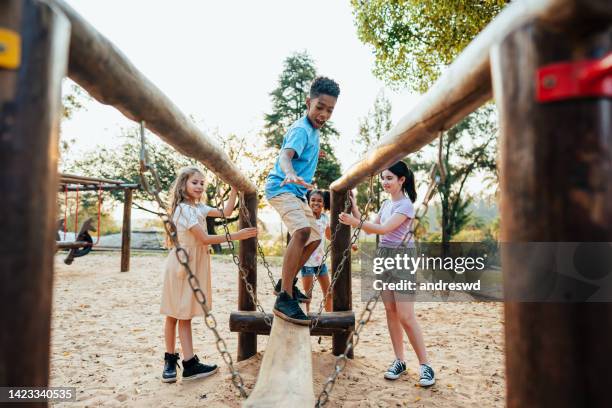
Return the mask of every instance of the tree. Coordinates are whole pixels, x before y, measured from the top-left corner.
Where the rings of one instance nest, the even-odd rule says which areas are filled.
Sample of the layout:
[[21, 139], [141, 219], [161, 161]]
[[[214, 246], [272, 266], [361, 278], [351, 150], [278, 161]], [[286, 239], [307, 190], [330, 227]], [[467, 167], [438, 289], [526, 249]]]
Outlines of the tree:
[[[392, 108], [391, 103], [386, 97], [382, 90], [377, 96], [374, 103], [373, 108], [366, 116], [360, 119], [359, 124], [359, 134], [356, 140], [361, 149], [360, 155], [363, 156], [377, 144], [380, 139], [388, 133], [392, 126], [391, 116]], [[362, 183], [357, 186], [357, 204], [361, 212], [365, 212], [365, 208], [368, 200], [369, 193], [369, 180]], [[375, 176], [373, 182], [373, 201], [370, 206], [370, 211], [378, 212], [381, 204], [381, 193], [382, 189], [379, 177]]]
[[[469, 178], [480, 171], [484, 179], [488, 178], [496, 183], [496, 162], [495, 158], [497, 135], [498, 130], [496, 122], [492, 119], [495, 115], [495, 107], [488, 105], [469, 115], [458, 124], [443, 135], [442, 142], [443, 154], [441, 164], [446, 175], [442, 178], [438, 169], [435, 175], [441, 178], [436, 191], [440, 200], [439, 215], [442, 232], [442, 242], [447, 243], [471, 221], [471, 211], [469, 207], [473, 200], [471, 196], [465, 195], [465, 186]], [[433, 162], [417, 159], [410, 162], [412, 168], [418, 170], [429, 170]]]
[[375, 56], [374, 74], [392, 86], [399, 87], [407, 87], [418, 92], [425, 92], [436, 79], [444, 66], [450, 64], [454, 59], [491, 20], [505, 6], [506, 0], [438, 0], [434, 1], [414, 0], [396, 0], [392, 1], [378, 0], [351, 0], [359, 39], [373, 47]]
[[[279, 76], [278, 85], [270, 94], [272, 101], [272, 113], [265, 114], [265, 122], [263, 134], [268, 146], [276, 149], [280, 149], [286, 131], [294, 122], [304, 116], [306, 109], [306, 100], [311, 82], [317, 76], [314, 62], [308, 53], [305, 51], [300, 53], [296, 52], [285, 59], [283, 70]], [[341, 176], [341, 168], [330, 143], [332, 137], [336, 138], [339, 134], [329, 120], [320, 131], [321, 137], [321, 153], [314, 179], [317, 186], [324, 189], [329, 188], [330, 183]]]
[[[122, 180], [128, 183], [140, 184], [140, 169], [139, 165], [140, 143], [139, 128], [135, 127], [123, 131], [124, 143], [118, 148], [99, 147], [83, 156], [83, 158], [68, 164], [68, 169], [83, 175]], [[232, 134], [222, 139], [218, 133], [213, 133], [213, 137], [217, 138], [221, 147], [228, 155], [231, 160], [245, 170], [246, 175], [262, 190], [265, 179], [262, 175], [264, 167], [269, 166], [274, 157], [271, 151], [254, 146], [249, 142], [248, 152], [246, 138]], [[167, 193], [180, 167], [189, 166], [203, 167], [200, 163], [175, 151], [171, 146], [150, 139], [147, 148], [150, 161], [155, 164], [162, 190]], [[206, 172], [207, 183], [206, 196], [205, 200], [208, 205], [217, 207], [221, 200], [226, 200], [229, 193], [229, 187], [220, 182], [212, 172]], [[134, 190], [134, 206], [146, 210], [150, 205], [151, 198], [144, 190]], [[207, 219], [208, 234], [216, 234], [216, 227], [222, 224], [222, 220]], [[121, 191], [108, 192], [116, 202], [123, 202], [124, 198]], [[238, 218], [236, 214], [234, 217], [228, 218], [228, 222], [235, 222]]]

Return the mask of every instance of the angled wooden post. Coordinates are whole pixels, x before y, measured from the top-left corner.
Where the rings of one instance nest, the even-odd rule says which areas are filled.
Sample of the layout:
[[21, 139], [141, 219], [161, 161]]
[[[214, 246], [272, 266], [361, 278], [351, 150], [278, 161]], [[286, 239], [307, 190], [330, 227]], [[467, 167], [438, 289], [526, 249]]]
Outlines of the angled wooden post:
[[[3, 327], [0, 337], [0, 385], [5, 386], [48, 386], [52, 286], [55, 243], [56, 197], [58, 186], [57, 166], [59, 125], [61, 113], [61, 82], [66, 73], [70, 33], [70, 25], [67, 19], [47, 3], [29, 0], [10, 0], [0, 2], [0, 28], [4, 29], [0, 41], [0, 190], [0, 217], [5, 233], [0, 235], [0, 317]], [[46, 402], [32, 405], [46, 407]]]

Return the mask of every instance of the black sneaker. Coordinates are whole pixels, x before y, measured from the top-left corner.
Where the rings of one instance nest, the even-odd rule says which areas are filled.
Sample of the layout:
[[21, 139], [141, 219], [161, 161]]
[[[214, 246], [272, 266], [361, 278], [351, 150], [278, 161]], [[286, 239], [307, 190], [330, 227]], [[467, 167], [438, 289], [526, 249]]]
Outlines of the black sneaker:
[[[309, 297], [301, 292], [296, 285], [298, 279], [294, 277], [293, 292], [293, 299], [294, 299], [301, 303], [308, 303], [312, 300]], [[274, 290], [274, 294], [278, 296], [282, 289], [282, 279], [279, 279], [275, 286]]]
[[187, 361], [183, 360], [183, 380], [191, 380], [208, 377], [218, 371], [217, 365], [208, 365], [200, 363], [200, 362], [196, 354], [194, 357]]
[[171, 354], [169, 353], [165, 353], [164, 358], [164, 369], [162, 375], [162, 382], [167, 383], [171, 383], [176, 382], [177, 378], [177, 370], [179, 357], [178, 353]]
[[392, 363], [387, 370], [384, 375], [384, 378], [391, 380], [395, 380], [399, 378], [402, 374], [406, 372], [406, 363], [398, 359], [396, 359]]
[[277, 316], [287, 321], [300, 325], [310, 325], [310, 318], [304, 314], [297, 301], [288, 295], [287, 291], [283, 291], [278, 294], [274, 307], [273, 313]]
[[419, 385], [422, 387], [427, 387], [431, 386], [436, 383], [435, 382], [435, 375], [434, 371], [430, 365], [426, 364], [421, 364], [420, 367], [420, 374]]

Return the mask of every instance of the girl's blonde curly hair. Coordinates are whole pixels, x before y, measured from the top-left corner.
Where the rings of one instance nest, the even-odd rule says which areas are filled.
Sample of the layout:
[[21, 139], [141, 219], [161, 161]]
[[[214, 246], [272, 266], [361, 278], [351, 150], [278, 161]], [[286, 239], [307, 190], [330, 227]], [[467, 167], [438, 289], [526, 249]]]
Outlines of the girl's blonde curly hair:
[[[171, 219], [175, 219], [174, 214], [179, 204], [187, 200], [187, 180], [193, 175], [197, 173], [205, 177], [205, 172], [194, 166], [188, 166], [182, 168], [179, 170], [176, 178], [170, 187], [169, 192], [169, 215]], [[173, 246], [169, 236], [166, 236], [166, 242], [169, 248]]]

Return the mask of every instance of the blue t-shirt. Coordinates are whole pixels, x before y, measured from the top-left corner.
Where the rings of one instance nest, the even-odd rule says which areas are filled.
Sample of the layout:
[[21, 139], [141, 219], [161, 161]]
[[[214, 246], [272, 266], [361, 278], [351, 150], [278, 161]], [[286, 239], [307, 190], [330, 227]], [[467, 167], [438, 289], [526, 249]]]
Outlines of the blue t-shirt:
[[[296, 152], [291, 162], [297, 176], [302, 177], [306, 182], [311, 183], [317, 166], [319, 153], [319, 131], [313, 127], [305, 115], [291, 125], [284, 137], [281, 149], [292, 149]], [[279, 157], [276, 162], [266, 181], [265, 192], [267, 200], [283, 193], [291, 193], [300, 198], [305, 196], [307, 189], [300, 185], [292, 183], [286, 184], [281, 187], [280, 184], [285, 178], [285, 174], [281, 169], [279, 163]]]

